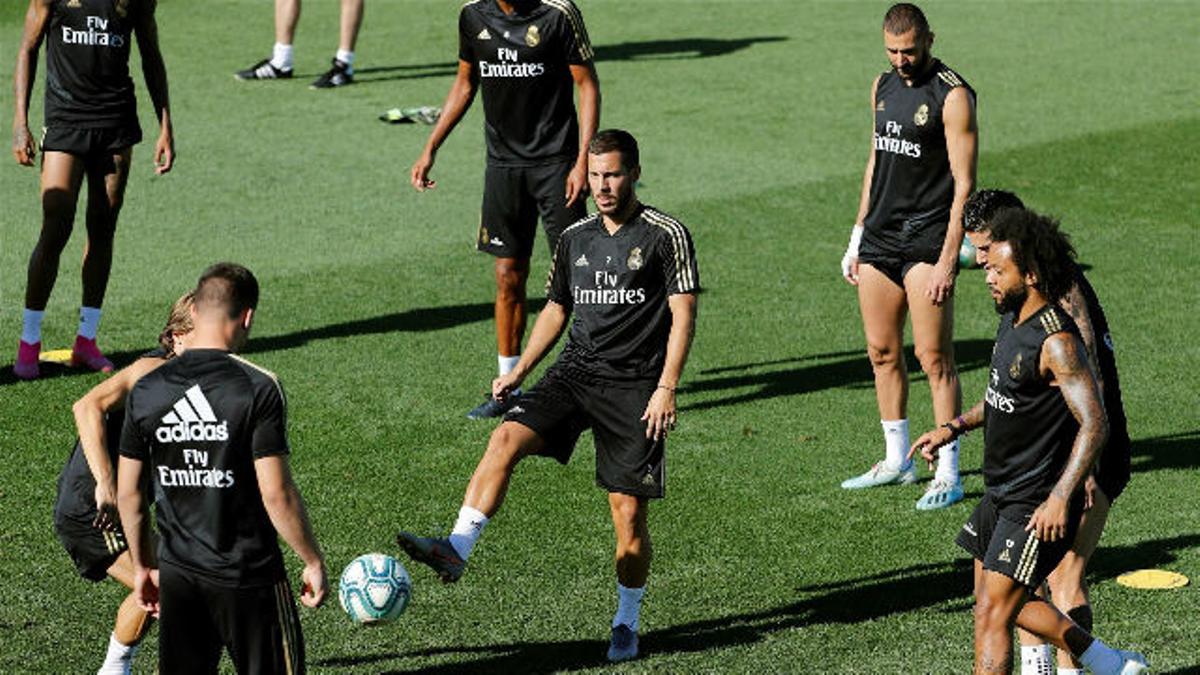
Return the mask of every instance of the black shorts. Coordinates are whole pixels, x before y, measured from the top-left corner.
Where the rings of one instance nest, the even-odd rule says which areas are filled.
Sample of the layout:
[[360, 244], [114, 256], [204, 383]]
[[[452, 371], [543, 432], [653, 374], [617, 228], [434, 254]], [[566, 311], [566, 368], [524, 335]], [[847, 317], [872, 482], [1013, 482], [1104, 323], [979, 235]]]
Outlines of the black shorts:
[[553, 252], [562, 230], [586, 216], [586, 198], [581, 194], [572, 206], [566, 206], [566, 179], [574, 163], [567, 161], [553, 164], [524, 167], [494, 166], [489, 164], [485, 171], [483, 202], [476, 249], [497, 257], [527, 259], [532, 255], [538, 218], [540, 214], [550, 251]]
[[1131, 443], [1127, 433], [1117, 434], [1110, 432], [1110, 437], [1107, 445], [1101, 457], [1096, 475], [1097, 484], [1111, 503], [1115, 501], [1125, 489], [1131, 477]]
[[304, 644], [299, 619], [288, 582], [284, 579], [270, 585], [243, 587], [226, 587], [201, 579], [173, 565], [163, 564], [160, 569], [159, 672], [177, 674], [216, 674], [223, 646], [228, 649], [231, 661], [239, 674], [305, 673]]
[[1066, 536], [1054, 542], [1041, 542], [1033, 532], [1025, 530], [1036, 506], [1027, 504], [1002, 504], [992, 492], [987, 491], [955, 539], [957, 544], [983, 563], [984, 569], [1002, 574], [1031, 589], [1036, 589], [1069, 551], [1074, 541], [1082, 515], [1082, 500], [1077, 498], [1070, 505]]
[[142, 132], [138, 123], [134, 122], [123, 126], [98, 128], [81, 128], [63, 125], [54, 125], [43, 128], [41, 143], [42, 152], [52, 151], [63, 152], [82, 157], [111, 155], [137, 144], [142, 140]]
[[545, 447], [541, 453], [565, 465], [572, 454], [579, 436], [585, 429], [592, 428], [596, 453], [596, 484], [607, 491], [649, 498], [662, 498], [665, 492], [665, 442], [646, 439], [646, 423], [640, 420], [656, 387], [656, 381], [617, 384], [597, 381], [574, 371], [560, 362], [551, 367], [534, 387], [523, 394], [505, 416], [505, 421], [515, 421], [533, 430], [545, 441]]
[[893, 246], [885, 246], [865, 237], [861, 244], [858, 258], [859, 264], [869, 264], [883, 274], [897, 285], [903, 288], [903, 279], [914, 266], [921, 263], [935, 264], [939, 259], [946, 234], [946, 225], [939, 226], [927, 226], [902, 233], [900, 237], [901, 241]]
[[93, 581], [103, 580], [107, 575], [107, 570], [128, 547], [123, 534], [120, 530], [112, 532], [95, 527], [91, 524], [96, 514], [80, 516], [70, 516], [55, 510], [54, 521], [56, 532], [61, 542], [83, 578]]

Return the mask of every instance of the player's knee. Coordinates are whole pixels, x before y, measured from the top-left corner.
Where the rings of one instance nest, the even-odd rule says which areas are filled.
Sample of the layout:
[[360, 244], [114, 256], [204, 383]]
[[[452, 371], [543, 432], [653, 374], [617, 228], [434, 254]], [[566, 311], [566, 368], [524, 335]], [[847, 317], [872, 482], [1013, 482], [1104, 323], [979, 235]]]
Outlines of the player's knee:
[[957, 373], [952, 356], [940, 350], [917, 350], [916, 355], [922, 369], [930, 380], [939, 380], [948, 379]]
[[889, 345], [881, 345], [868, 343], [868, 356], [872, 365], [875, 370], [888, 370], [897, 368], [900, 364], [901, 355], [899, 350]]
[[984, 632], [1010, 630], [1015, 619], [1008, 604], [986, 594], [980, 594], [976, 599], [974, 614], [975, 623], [977, 632]]
[[484, 460], [499, 467], [510, 469], [519, 461], [522, 455], [519, 440], [508, 425], [502, 424], [491, 435], [485, 455]]
[[42, 241], [46, 243], [60, 243], [64, 245], [69, 238], [73, 223], [76, 209], [74, 200], [65, 190], [48, 190], [42, 194], [43, 218]]

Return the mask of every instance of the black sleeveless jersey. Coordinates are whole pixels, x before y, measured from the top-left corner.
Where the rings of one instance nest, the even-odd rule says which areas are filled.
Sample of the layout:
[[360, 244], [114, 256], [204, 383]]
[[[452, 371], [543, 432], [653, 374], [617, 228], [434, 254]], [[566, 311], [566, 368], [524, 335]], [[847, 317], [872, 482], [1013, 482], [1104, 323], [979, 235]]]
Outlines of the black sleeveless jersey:
[[139, 11], [136, 0], [53, 0], [46, 35], [45, 126], [66, 125], [83, 128], [109, 128], [138, 123], [133, 83], [128, 68], [134, 12]]
[[946, 229], [953, 200], [954, 184], [948, 158], [942, 114], [946, 98], [954, 88], [965, 87], [974, 101], [975, 94], [963, 78], [936, 58], [924, 75], [910, 86], [893, 69], [880, 75], [875, 94], [874, 163], [867, 216], [864, 220], [864, 241], [884, 250], [901, 250], [903, 243], [912, 233], [932, 227]]
[[985, 396], [985, 447], [983, 473], [987, 489], [998, 493], [1005, 502], [1022, 502], [1035, 505], [1044, 500], [1062, 473], [1079, 429], [1079, 425], [1058, 388], [1045, 379], [1040, 372], [1042, 345], [1049, 336], [1062, 332], [1068, 332], [1078, 336], [1078, 330], [1072, 319], [1061, 308], [1048, 304], [1019, 325], [1014, 325], [1015, 313], [1006, 314], [1001, 319], [993, 354], [989, 382]]
[[513, 15], [506, 15], [494, 0], [475, 0], [462, 7], [459, 19], [460, 60], [471, 64], [479, 80], [483, 99], [488, 160], [492, 165], [529, 166], [575, 159], [579, 149], [578, 124], [574, 102], [574, 85], [569, 66], [586, 64], [592, 60], [593, 53], [580, 12], [571, 0], [518, 0]]
[[613, 234], [609, 234], [597, 213], [564, 230], [555, 251], [547, 287], [547, 297], [575, 315], [561, 358], [606, 381], [639, 381], [658, 378], [662, 371], [672, 319], [667, 299], [674, 294], [699, 292], [698, 270], [690, 233], [681, 223], [651, 206], [643, 205], [638, 213]]
[[286, 435], [286, 405], [283, 391], [274, 375], [234, 355], [215, 349], [190, 349], [141, 379], [128, 396], [120, 454], [144, 462], [154, 487], [161, 560], [226, 587], [270, 584], [280, 580], [284, 569], [276, 533], [263, 504], [254, 463], [258, 458], [289, 453]]

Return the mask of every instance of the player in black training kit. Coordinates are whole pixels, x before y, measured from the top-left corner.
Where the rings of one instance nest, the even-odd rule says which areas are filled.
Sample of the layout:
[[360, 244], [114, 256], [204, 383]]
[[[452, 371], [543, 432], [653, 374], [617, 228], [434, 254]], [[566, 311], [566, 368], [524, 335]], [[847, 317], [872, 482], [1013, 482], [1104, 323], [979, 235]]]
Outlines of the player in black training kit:
[[1072, 546], [1084, 505], [1084, 483], [1106, 441], [1109, 428], [1101, 396], [1075, 323], [1057, 304], [1072, 284], [1074, 251], [1055, 222], [1020, 208], [1002, 211], [992, 224], [992, 244], [988, 253], [987, 282], [1001, 318], [985, 398], [964, 415], [920, 437], [911, 449], [932, 462], [935, 449], [973, 428], [985, 426], [984, 478], [986, 493], [959, 534], [957, 542], [975, 557], [975, 673], [1009, 672], [1012, 666], [1012, 628], [1014, 624], [1072, 654], [1094, 673], [1127, 675], [1145, 671], [1145, 660], [1139, 655], [1110, 648], [1033, 592]]
[[[55, 530], [82, 577], [95, 582], [109, 576], [133, 590], [133, 566], [117, 514], [116, 497], [116, 479], [117, 449], [124, 419], [123, 406], [128, 393], [139, 379], [184, 350], [187, 335], [191, 330], [191, 292], [176, 300], [166, 325], [159, 338], [160, 346], [94, 387], [72, 407], [79, 438], [58, 479], [54, 516]], [[120, 605], [104, 662], [98, 675], [128, 675], [137, 648], [152, 623], [148, 614], [139, 607], [132, 592]]]
[[[1073, 264], [1071, 287], [1059, 301], [1059, 306], [1072, 318], [1078, 328], [1102, 394], [1109, 425], [1108, 438], [1093, 474], [1089, 476], [1085, 485], [1085, 511], [1071, 548], [1047, 579], [1052, 602], [1088, 631], [1094, 622], [1086, 580], [1086, 567], [1097, 547], [1112, 504], [1124, 489], [1130, 478], [1131, 445], [1108, 321], [1097, 295], [1078, 264]], [[1024, 204], [1014, 193], [1000, 190], [981, 190], [970, 197], [964, 207], [963, 221], [967, 236], [975, 247], [979, 265], [986, 265], [991, 244], [990, 223], [1002, 209], [1024, 209]], [[1022, 632], [1023, 663], [1027, 658], [1044, 662], [1046, 670], [1052, 667], [1047, 649], [1039, 649], [1042, 642]], [[1058, 660], [1061, 669], [1079, 669], [1083, 666], [1068, 653], [1059, 651]]]
[[[962, 236], [961, 208], [974, 186], [977, 145], [975, 94], [961, 76], [930, 54], [934, 36], [921, 9], [906, 2], [890, 7], [883, 21], [884, 43], [892, 69], [874, 80], [871, 98], [874, 131], [870, 157], [865, 170], [857, 219], [841, 267], [845, 281], [856, 286], [868, 352], [873, 367], [876, 399], [885, 441], [885, 457], [865, 473], [843, 481], [843, 489], [858, 489], [916, 482], [915, 466], [905, 460], [909, 437], [907, 413], [908, 385], [903, 346], [905, 316], [911, 315], [914, 351], [928, 379], [935, 421], [941, 425], [961, 412], [961, 392], [953, 351], [953, 288]], [[945, 508], [963, 498], [958, 468], [958, 444], [954, 441], [941, 450], [936, 474], [915, 506], [923, 510]]]
[[[526, 320], [526, 285], [539, 213], [551, 253], [563, 228], [585, 216], [587, 146], [599, 122], [600, 91], [593, 63], [593, 53], [581, 14], [571, 0], [477, 0], [464, 4], [459, 17], [459, 70], [423, 153], [411, 169], [411, 182], [419, 192], [436, 186], [429, 176], [438, 150], [470, 106], [477, 90], [482, 88], [487, 152], [482, 210], [476, 248], [494, 256], [497, 289], [495, 311], [499, 372], [504, 376], [519, 361]], [[476, 419], [500, 416], [509, 406], [489, 396], [467, 416]], [[579, 92], [578, 116], [573, 99], [573, 88]]]
[[544, 455], [566, 464], [582, 431], [591, 427], [596, 447], [596, 483], [607, 491], [617, 540], [618, 609], [614, 618], [608, 658], [616, 662], [636, 657], [639, 609], [652, 558], [647, 519], [648, 500], [665, 495], [665, 438], [676, 419], [675, 393], [692, 339], [699, 280], [690, 233], [676, 219], [638, 201], [634, 188], [640, 174], [636, 141], [626, 131], [608, 130], [597, 133], [589, 145], [589, 183], [599, 213], [568, 227], [558, 242], [548, 283], [548, 300], [533, 329], [528, 348], [514, 369], [493, 382], [493, 396], [506, 400], [558, 340], [571, 314], [575, 316], [563, 352], [532, 390], [522, 395], [495, 432], [470, 482], [454, 529], [447, 539], [424, 538], [401, 532], [397, 541], [413, 559], [430, 565], [445, 582], [457, 581], [484, 525], [499, 510], [515, 465], [528, 455]]
[[[245, 267], [224, 263], [212, 266], [201, 277], [194, 295], [193, 331], [187, 352], [141, 379], [129, 395], [120, 453], [118, 502], [135, 568], [135, 591], [143, 608], [160, 616], [159, 668], [162, 673], [215, 673], [224, 644], [238, 673], [304, 673], [303, 639], [277, 540], [277, 531], [304, 562], [302, 602], [315, 608], [328, 592], [324, 562], [288, 467], [285, 396], [274, 375], [230, 353], [241, 345], [250, 330], [258, 297], [258, 283]], [[143, 479], [146, 472], [153, 486], [160, 542], [157, 562], [149, 544]]]
[[41, 182], [43, 218], [40, 236], [29, 261], [23, 327], [13, 372], [21, 379], [38, 378], [42, 318], [56, 279], [61, 254], [71, 234], [79, 191], [85, 176], [89, 187], [86, 214], [87, 239], [82, 268], [82, 299], [79, 330], [72, 351], [71, 364], [109, 373], [114, 366], [98, 349], [95, 339], [111, 267], [115, 229], [129, 172], [133, 145], [142, 139], [128, 66], [132, 36], [136, 34], [145, 78], [161, 129], [153, 151], [157, 174], [169, 172], [174, 162], [174, 143], [169, 110], [167, 76], [159, 47], [155, 15], [156, 0], [30, 0], [14, 75], [15, 111], [13, 126], [13, 153], [18, 163], [32, 167], [37, 151], [28, 124], [28, 110], [40, 44], [46, 42], [45, 124], [41, 140], [42, 159]]

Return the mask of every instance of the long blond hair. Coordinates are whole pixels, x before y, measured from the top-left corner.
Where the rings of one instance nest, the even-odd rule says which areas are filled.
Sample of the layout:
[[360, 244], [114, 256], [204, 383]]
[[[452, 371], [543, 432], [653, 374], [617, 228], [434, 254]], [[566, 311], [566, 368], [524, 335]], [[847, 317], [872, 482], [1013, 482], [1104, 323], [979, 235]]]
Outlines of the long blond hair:
[[190, 291], [179, 298], [173, 305], [165, 326], [159, 337], [159, 343], [168, 359], [174, 357], [174, 335], [179, 334], [185, 334], [191, 332], [193, 328], [191, 314], [194, 292]]

